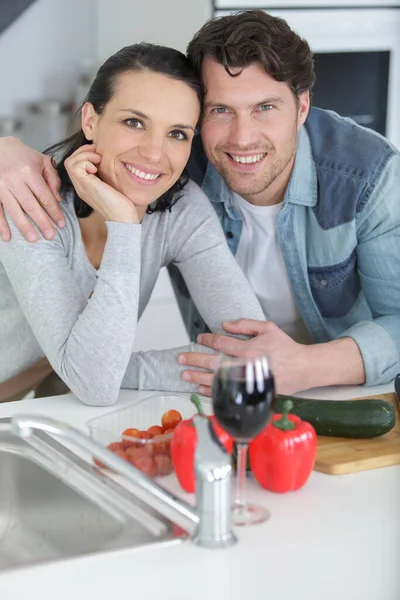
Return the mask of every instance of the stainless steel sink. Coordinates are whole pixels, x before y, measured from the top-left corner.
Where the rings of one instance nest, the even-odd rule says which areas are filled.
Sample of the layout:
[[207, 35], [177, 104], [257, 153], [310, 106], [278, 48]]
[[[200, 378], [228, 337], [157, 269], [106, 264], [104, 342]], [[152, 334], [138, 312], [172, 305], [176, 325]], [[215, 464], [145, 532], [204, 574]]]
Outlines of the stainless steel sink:
[[[25, 441], [12, 433], [9, 419], [0, 421], [0, 571], [82, 555], [181, 539], [186, 536], [173, 523], [135, 497], [132, 493], [71, 452], [64, 446], [48, 436], [37, 436], [37, 446], [43, 445], [43, 452], [34, 448]], [[57, 455], [57, 461], [51, 460]]]

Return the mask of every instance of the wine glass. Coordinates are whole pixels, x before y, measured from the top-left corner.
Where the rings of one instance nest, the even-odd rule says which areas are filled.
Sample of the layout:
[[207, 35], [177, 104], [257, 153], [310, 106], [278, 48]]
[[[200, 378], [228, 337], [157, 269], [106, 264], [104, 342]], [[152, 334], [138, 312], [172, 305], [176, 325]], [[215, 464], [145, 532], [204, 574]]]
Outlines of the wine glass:
[[236, 499], [232, 507], [234, 524], [243, 526], [263, 522], [269, 518], [270, 514], [264, 507], [252, 504], [246, 502], [246, 475], [248, 443], [265, 428], [271, 418], [275, 396], [274, 380], [269, 361], [265, 355], [239, 358], [220, 355], [213, 381], [212, 394], [213, 410], [218, 423], [236, 440], [237, 452], [237, 482]]

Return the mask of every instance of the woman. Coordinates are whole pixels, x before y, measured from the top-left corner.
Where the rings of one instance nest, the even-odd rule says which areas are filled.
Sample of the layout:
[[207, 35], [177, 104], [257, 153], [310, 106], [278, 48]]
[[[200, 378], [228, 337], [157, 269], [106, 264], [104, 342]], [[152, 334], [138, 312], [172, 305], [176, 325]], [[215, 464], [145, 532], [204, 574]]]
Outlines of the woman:
[[161, 267], [173, 263], [179, 268], [202, 316], [212, 331], [221, 331], [221, 321], [242, 317], [263, 318], [262, 310], [226, 245], [220, 225], [211, 205], [198, 187], [183, 175], [201, 108], [202, 95], [201, 86], [185, 56], [176, 50], [147, 44], [137, 44], [123, 49], [107, 60], [97, 74], [81, 112], [81, 130], [74, 136], [50, 149], [56, 158], [67, 226], [50, 241], [41, 240], [32, 246], [11, 223], [12, 241], [0, 244], [0, 392], [6, 390], [38, 364], [54, 370], [83, 403], [94, 405], [109, 405], [116, 401], [120, 387], [190, 391], [193, 387], [181, 381], [177, 357], [182, 349], [145, 353], [132, 353], [137, 321], [147, 304]]

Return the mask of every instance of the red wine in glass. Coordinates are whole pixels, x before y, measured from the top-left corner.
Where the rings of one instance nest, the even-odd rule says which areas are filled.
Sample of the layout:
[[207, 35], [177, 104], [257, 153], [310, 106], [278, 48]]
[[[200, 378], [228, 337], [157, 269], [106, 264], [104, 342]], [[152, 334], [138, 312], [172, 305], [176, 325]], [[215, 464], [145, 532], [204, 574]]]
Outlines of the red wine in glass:
[[218, 421], [225, 430], [238, 442], [249, 442], [263, 430], [271, 418], [275, 396], [273, 375], [270, 371], [257, 379], [249, 381], [246, 377], [247, 364], [237, 364], [225, 369], [218, 369], [215, 375], [213, 383], [213, 410]]
[[247, 444], [266, 427], [272, 415], [275, 398], [274, 378], [267, 357], [261, 356], [254, 358], [234, 358], [222, 356], [214, 376], [212, 389], [213, 411], [218, 422], [236, 441], [238, 458], [237, 465], [237, 497], [233, 507], [233, 520], [236, 525], [246, 525], [263, 522], [269, 518], [269, 512], [261, 506], [245, 503], [246, 470], [247, 458]]

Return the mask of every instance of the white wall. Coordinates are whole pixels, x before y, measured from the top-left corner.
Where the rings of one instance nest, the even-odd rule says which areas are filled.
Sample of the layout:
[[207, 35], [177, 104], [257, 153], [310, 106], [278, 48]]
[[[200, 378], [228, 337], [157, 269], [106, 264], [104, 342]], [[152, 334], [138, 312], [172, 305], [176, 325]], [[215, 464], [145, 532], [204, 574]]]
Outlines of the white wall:
[[59, 100], [69, 100], [73, 91], [80, 62], [94, 57], [96, 36], [95, 19], [96, 2], [92, 0], [36, 0], [15, 22], [0, 35], [0, 80], [1, 84], [0, 103], [0, 117], [14, 114], [14, 103], [21, 101], [42, 99], [46, 97]]
[[193, 35], [212, 14], [211, 0], [97, 0], [98, 21], [97, 56], [102, 61], [125, 45], [146, 41], [171, 46], [183, 51]]

